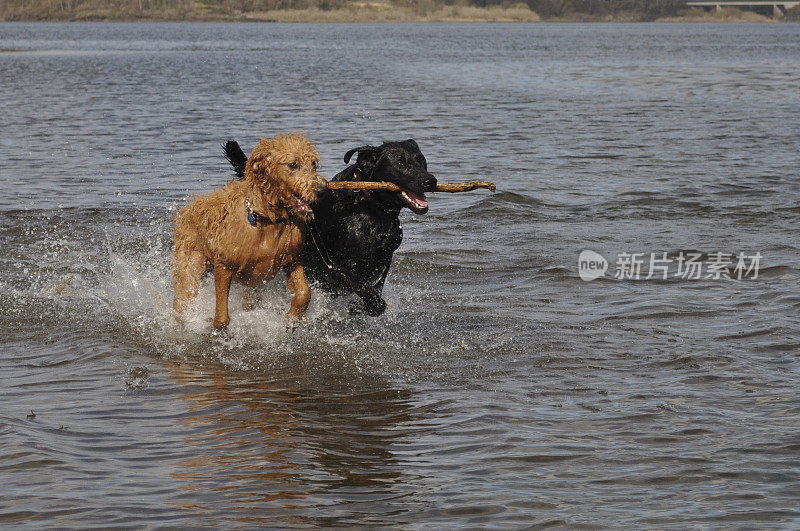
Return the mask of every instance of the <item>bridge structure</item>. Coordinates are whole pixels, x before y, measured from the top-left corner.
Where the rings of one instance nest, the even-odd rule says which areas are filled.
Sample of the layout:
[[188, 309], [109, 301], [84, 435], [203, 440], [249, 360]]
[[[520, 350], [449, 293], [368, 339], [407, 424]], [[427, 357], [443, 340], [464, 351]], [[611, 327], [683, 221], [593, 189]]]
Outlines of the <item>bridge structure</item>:
[[780, 18], [784, 16], [786, 11], [800, 4], [800, 1], [780, 1], [776, 0], [770, 1], [742, 1], [738, 0], [726, 1], [721, 0], [717, 1], [688, 1], [686, 5], [707, 8], [714, 8], [718, 11], [726, 7], [746, 7], [771, 6], [773, 11], [773, 18]]

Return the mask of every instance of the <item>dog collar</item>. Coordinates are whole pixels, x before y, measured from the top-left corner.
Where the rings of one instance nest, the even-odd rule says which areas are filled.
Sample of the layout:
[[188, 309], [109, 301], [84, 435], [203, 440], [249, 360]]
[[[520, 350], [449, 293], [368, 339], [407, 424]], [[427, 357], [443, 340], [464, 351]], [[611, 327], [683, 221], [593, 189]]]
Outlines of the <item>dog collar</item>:
[[260, 222], [267, 224], [275, 223], [268, 217], [263, 215], [256, 212], [252, 207], [249, 199], [246, 199], [246, 204], [247, 218], [252, 227], [256, 227], [257, 223]]

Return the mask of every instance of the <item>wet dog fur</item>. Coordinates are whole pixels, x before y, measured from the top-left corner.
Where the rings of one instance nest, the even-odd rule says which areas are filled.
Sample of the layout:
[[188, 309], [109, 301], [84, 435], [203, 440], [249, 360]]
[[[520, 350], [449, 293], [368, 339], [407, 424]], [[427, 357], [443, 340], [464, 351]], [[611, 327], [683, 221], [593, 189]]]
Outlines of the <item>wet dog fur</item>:
[[310, 292], [304, 271], [301, 254], [305, 238], [305, 221], [311, 214], [311, 206], [325, 183], [316, 171], [319, 155], [307, 137], [299, 132], [260, 140], [241, 169], [242, 178], [228, 183], [222, 188], [195, 199], [177, 213], [173, 221], [174, 237], [173, 281], [175, 290], [174, 309], [180, 316], [197, 294], [203, 274], [208, 270], [213, 270], [216, 298], [213, 326], [220, 328], [229, 325], [228, 297], [231, 282], [234, 277], [251, 286], [272, 279], [282, 267], [287, 273], [289, 288], [294, 294], [288, 316], [293, 322], [302, 318], [310, 301]]
[[[403, 233], [399, 218], [400, 211], [405, 207], [418, 214], [426, 214], [428, 206], [424, 193], [436, 190], [437, 179], [427, 171], [427, 162], [414, 139], [409, 139], [401, 142], [387, 142], [379, 146], [364, 146], [350, 150], [344, 155], [344, 162], [348, 164], [353, 154], [357, 154], [356, 162], [334, 176], [333, 181], [387, 181], [398, 185], [403, 192], [331, 190], [324, 191], [313, 206], [314, 219], [310, 222], [302, 257], [309, 279], [335, 296], [356, 293], [362, 302], [351, 306], [351, 312], [378, 316], [387, 308], [382, 292], [395, 250], [401, 245]], [[225, 154], [239, 177], [243, 176], [247, 159], [236, 142], [230, 140], [225, 146]]]

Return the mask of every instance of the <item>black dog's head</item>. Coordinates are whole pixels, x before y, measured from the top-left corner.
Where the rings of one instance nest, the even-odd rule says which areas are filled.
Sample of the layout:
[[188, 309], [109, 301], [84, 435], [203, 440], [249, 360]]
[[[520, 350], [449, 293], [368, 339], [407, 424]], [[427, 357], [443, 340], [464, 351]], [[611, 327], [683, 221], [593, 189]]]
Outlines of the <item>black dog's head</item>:
[[393, 183], [401, 188], [401, 192], [376, 192], [382, 201], [398, 208], [407, 207], [419, 215], [428, 211], [428, 203], [425, 197], [425, 192], [436, 191], [437, 182], [436, 177], [427, 171], [427, 162], [418, 145], [412, 138], [401, 142], [385, 142], [380, 147], [364, 146], [350, 150], [344, 155], [344, 162], [348, 164], [353, 154], [357, 152], [357, 161], [351, 168], [352, 179], [363, 181], [384, 181]]

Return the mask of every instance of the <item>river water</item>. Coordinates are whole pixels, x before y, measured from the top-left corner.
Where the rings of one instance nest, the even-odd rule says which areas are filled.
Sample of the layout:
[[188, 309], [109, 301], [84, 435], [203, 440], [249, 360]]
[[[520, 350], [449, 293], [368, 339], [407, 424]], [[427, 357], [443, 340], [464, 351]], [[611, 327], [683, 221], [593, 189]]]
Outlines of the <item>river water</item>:
[[[14, 24], [0, 24], [0, 351], [0, 526], [145, 526], [282, 527], [391, 525], [406, 528], [565, 526], [678, 528], [695, 527], [797, 528], [800, 524], [800, 245], [800, 25], [794, 24], [366, 24]], [[267, 285], [256, 308], [241, 310], [242, 288], [233, 288], [232, 327], [221, 335], [208, 329], [214, 296], [207, 281], [192, 319], [180, 327], [170, 313], [170, 218], [189, 196], [215, 188], [231, 177], [219, 145], [231, 137], [250, 149], [260, 136], [306, 130], [322, 154], [321, 173], [328, 178], [343, 168], [342, 153], [361, 144], [415, 137], [440, 181], [492, 179], [499, 191], [434, 195], [426, 217], [404, 212], [405, 237], [388, 278], [385, 316], [349, 316], [346, 302], [315, 292], [306, 322], [291, 335], [282, 320], [290, 299], [282, 280]], [[578, 256], [591, 249], [609, 261], [603, 278], [582, 281]], [[692, 254], [702, 269], [691, 271], [682, 260]], [[668, 269], [649, 268], [658, 257]]]

